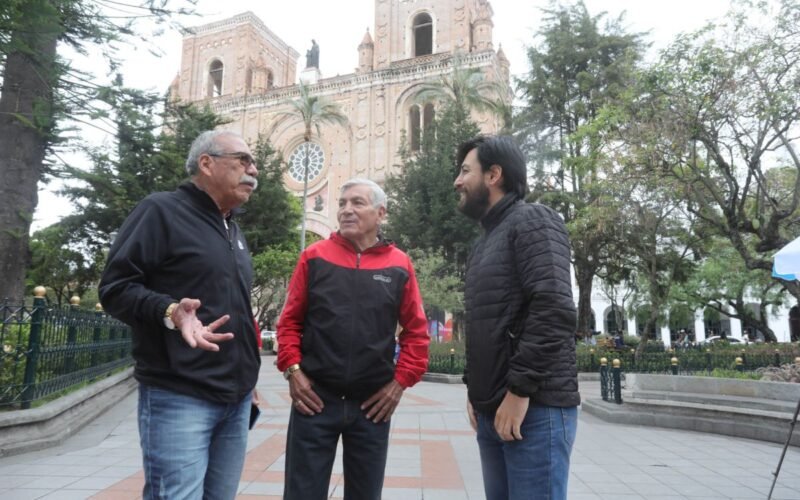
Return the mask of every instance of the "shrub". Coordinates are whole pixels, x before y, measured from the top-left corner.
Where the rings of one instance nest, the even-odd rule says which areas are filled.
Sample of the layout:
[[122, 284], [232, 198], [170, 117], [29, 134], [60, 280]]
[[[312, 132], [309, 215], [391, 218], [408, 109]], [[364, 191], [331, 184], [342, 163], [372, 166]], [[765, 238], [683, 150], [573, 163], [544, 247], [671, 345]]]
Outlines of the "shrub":
[[766, 367], [757, 369], [756, 372], [761, 376], [761, 380], [796, 383], [800, 383], [800, 364], [785, 364], [779, 367]]

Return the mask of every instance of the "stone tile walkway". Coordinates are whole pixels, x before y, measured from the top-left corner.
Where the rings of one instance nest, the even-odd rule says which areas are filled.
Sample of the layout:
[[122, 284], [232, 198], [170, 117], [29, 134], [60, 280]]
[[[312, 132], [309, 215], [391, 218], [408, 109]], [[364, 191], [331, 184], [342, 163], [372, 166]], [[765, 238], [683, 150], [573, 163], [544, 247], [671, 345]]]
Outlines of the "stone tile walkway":
[[[572, 461], [569, 500], [675, 500], [766, 499], [781, 449], [780, 445], [693, 432], [609, 424], [582, 412]], [[438, 499], [484, 499], [477, 446], [464, 412], [465, 386], [422, 382], [407, 392], [393, 420], [383, 499], [389, 500]], [[136, 419], [136, 398], [134, 393], [60, 446], [41, 451], [0, 459], [0, 499], [97, 499], [116, 500], [140, 498], [143, 482]], [[251, 433], [238, 499], [277, 499], [281, 497], [284, 465], [284, 450], [289, 408], [288, 387], [272, 364], [274, 357], [264, 357], [259, 389], [265, 401], [260, 422]], [[800, 500], [800, 449], [789, 448], [773, 498], [785, 500]], [[341, 458], [338, 454], [330, 487], [331, 498], [342, 498]], [[600, 395], [597, 382], [584, 382], [580, 387], [584, 398]]]

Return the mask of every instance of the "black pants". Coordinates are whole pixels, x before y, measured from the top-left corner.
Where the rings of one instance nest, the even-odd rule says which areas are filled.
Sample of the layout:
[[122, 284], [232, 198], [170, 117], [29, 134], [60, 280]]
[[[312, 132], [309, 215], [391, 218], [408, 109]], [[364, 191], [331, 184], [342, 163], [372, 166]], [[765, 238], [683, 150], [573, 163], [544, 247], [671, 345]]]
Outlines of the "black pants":
[[324, 403], [323, 413], [305, 416], [292, 407], [288, 429], [286, 451], [284, 500], [322, 500], [328, 497], [329, 484], [339, 438], [341, 435], [343, 447], [344, 500], [377, 500], [381, 498], [387, 456], [390, 422], [376, 424], [365, 418], [366, 412], [359, 409], [362, 401], [343, 398], [315, 386], [316, 391]]

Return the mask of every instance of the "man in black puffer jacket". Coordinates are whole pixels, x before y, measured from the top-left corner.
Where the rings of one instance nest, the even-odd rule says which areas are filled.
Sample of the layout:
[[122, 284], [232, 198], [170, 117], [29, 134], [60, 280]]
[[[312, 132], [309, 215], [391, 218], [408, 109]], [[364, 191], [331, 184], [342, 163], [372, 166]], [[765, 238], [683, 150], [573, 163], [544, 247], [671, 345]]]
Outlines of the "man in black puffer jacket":
[[570, 246], [564, 222], [555, 211], [542, 205], [525, 203], [526, 183], [526, 164], [523, 154], [509, 136], [482, 136], [461, 144], [457, 157], [459, 172], [454, 185], [460, 197], [458, 208], [466, 215], [479, 221], [485, 233], [475, 244], [468, 260], [465, 283], [467, 365], [464, 380], [468, 387], [468, 413], [479, 443], [486, 496], [488, 500], [511, 499], [566, 499], [570, 455], [576, 432], [578, 393], [575, 348], [576, 312], [572, 296], [570, 268]]

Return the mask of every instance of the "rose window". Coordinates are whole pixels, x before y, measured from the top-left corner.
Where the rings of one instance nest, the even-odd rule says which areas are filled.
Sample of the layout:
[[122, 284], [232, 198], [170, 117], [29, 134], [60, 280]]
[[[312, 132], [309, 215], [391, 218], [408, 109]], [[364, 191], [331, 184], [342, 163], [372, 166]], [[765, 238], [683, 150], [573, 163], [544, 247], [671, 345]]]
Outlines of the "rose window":
[[321, 147], [317, 143], [310, 142], [308, 143], [301, 143], [292, 153], [289, 160], [289, 174], [292, 179], [300, 183], [304, 182], [304, 170], [305, 166], [304, 162], [306, 150], [306, 146], [308, 146], [308, 181], [310, 182], [317, 178], [322, 172], [324, 165], [324, 153]]

